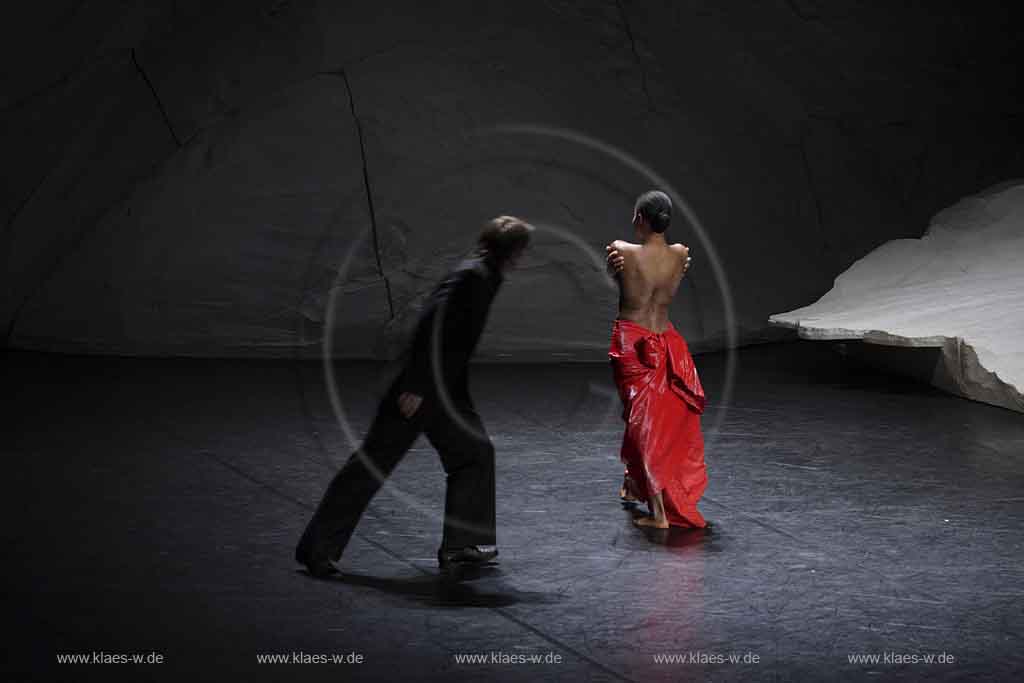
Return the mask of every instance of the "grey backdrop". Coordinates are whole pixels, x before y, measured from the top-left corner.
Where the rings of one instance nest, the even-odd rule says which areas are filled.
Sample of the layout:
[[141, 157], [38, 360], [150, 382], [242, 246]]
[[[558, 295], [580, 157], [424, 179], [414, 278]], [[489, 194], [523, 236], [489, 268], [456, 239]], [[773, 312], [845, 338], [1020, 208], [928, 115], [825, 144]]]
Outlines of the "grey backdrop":
[[[524, 123], [577, 131], [619, 148], [668, 180], [696, 210], [719, 252], [732, 289], [741, 343], [771, 338], [766, 316], [812, 302], [853, 261], [888, 239], [921, 235], [931, 214], [966, 194], [1022, 173], [1019, 47], [1014, 23], [1001, 3], [717, 2], [372, 2], [277, 2], [34, 3], [4, 23], [3, 158], [0, 326], [10, 347], [125, 354], [292, 356], [319, 354], [330, 291], [335, 287], [334, 354], [359, 357], [390, 357], [421, 296], [471, 241], [483, 218], [508, 212], [560, 229], [542, 231], [536, 251], [502, 292], [481, 350], [484, 358], [603, 358], [615, 295], [587, 255], [616, 237], [630, 238], [631, 199], [651, 182], [599, 150], [562, 140], [494, 132], [493, 125]], [[672, 314], [697, 351], [725, 344], [722, 298], [702, 243], [684, 222], [669, 235], [693, 246], [695, 265]]]

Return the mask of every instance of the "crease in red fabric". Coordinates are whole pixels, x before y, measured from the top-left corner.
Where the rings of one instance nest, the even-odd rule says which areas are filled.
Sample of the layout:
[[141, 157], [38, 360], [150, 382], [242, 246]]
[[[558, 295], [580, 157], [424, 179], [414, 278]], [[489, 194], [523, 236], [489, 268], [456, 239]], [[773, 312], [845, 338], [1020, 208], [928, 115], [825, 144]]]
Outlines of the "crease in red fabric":
[[617, 319], [613, 326], [609, 355], [617, 388], [623, 404], [623, 419], [626, 425], [620, 457], [626, 467], [626, 486], [631, 495], [645, 502], [652, 496], [661, 493], [670, 525], [702, 527], [707, 523], [695, 506], [708, 485], [700, 420], [706, 404], [705, 394], [687, 344], [671, 323], [665, 331], [658, 333], [630, 321]]

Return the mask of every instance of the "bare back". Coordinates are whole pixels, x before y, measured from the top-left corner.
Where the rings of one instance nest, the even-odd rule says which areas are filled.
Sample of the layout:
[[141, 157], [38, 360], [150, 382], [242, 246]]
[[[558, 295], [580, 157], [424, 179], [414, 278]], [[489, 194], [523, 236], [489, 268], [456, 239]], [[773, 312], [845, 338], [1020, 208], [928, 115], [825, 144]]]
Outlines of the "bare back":
[[688, 249], [681, 244], [667, 244], [659, 239], [640, 245], [617, 240], [611, 245], [622, 254], [624, 261], [623, 269], [618, 278], [620, 292], [619, 303], [619, 317], [634, 322], [655, 332], [663, 332], [669, 325], [669, 307], [685, 272]]

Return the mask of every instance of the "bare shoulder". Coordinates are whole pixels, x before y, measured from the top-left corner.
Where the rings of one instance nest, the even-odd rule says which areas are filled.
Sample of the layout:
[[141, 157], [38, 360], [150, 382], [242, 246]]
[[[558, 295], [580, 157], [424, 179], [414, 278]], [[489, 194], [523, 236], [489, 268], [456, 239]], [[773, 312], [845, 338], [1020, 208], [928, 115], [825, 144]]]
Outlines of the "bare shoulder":
[[634, 251], [640, 248], [640, 245], [627, 242], [626, 241], [617, 239], [611, 242], [609, 246], [621, 252]]
[[681, 258], [685, 258], [689, 256], [689, 248], [681, 243], [674, 243], [669, 247], [672, 252], [678, 254]]

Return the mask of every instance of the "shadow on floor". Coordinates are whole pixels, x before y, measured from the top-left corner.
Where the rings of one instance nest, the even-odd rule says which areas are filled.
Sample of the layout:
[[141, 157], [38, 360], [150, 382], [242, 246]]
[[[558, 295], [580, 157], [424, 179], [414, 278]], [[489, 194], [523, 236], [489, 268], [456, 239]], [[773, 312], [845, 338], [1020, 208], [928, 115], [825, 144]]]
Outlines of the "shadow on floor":
[[[346, 572], [333, 576], [326, 580], [357, 586], [369, 587], [427, 607], [454, 607], [499, 608], [522, 603], [535, 604], [548, 604], [556, 602], [557, 597], [553, 594], [518, 590], [502, 584], [496, 576], [499, 572], [493, 565], [470, 570], [463, 570], [456, 579], [439, 575], [421, 575], [405, 578], [387, 578]], [[479, 585], [466, 582], [480, 580]]]

